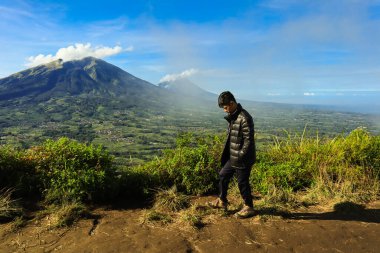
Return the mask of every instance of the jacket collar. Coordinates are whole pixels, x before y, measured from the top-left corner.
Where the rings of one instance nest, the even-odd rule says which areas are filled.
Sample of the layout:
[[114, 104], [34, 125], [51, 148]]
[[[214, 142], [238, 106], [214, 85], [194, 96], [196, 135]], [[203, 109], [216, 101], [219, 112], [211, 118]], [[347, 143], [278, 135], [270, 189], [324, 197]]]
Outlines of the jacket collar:
[[238, 116], [242, 110], [242, 107], [239, 102], [237, 105], [237, 107], [236, 111], [231, 114], [228, 114], [228, 115], [224, 117], [229, 123], [232, 121], [236, 120]]

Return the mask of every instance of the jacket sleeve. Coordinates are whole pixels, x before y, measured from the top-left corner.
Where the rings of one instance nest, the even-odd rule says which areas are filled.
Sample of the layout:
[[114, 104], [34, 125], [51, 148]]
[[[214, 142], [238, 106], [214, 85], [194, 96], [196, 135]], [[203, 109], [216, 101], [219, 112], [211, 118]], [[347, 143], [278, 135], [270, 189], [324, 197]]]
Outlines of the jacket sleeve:
[[248, 118], [244, 117], [242, 119], [241, 126], [243, 142], [243, 145], [240, 151], [239, 152], [239, 159], [244, 159], [247, 154], [251, 148], [253, 144], [254, 140], [253, 141], [254, 135], [254, 129], [253, 122], [252, 118]]

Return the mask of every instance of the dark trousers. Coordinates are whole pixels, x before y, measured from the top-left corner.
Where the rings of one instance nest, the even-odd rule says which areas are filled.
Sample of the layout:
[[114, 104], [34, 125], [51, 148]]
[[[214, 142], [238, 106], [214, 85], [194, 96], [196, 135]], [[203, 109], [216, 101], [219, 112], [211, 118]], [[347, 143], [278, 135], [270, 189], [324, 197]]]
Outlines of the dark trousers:
[[249, 178], [251, 170], [251, 168], [237, 169], [232, 168], [229, 160], [220, 171], [219, 174], [219, 181], [220, 199], [227, 202], [227, 194], [229, 183], [234, 174], [236, 173], [238, 184], [239, 190], [245, 204], [251, 207], [253, 207], [253, 202], [251, 192], [251, 188], [249, 182]]

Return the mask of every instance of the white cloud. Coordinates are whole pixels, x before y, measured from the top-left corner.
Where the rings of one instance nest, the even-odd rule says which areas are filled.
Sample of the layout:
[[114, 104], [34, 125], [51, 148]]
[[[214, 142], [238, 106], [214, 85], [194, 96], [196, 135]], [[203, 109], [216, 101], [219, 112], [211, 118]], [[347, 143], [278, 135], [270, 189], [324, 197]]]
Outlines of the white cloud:
[[187, 78], [199, 72], [197, 69], [195, 69], [191, 68], [191, 69], [186, 70], [178, 74], [171, 74], [165, 75], [162, 79], [161, 77], [160, 82], [162, 82], [169, 81], [167, 82], [174, 81], [180, 79]]
[[116, 46], [112, 48], [110, 47], [92, 47], [90, 43], [85, 44], [77, 43], [77, 44], [69, 46], [65, 48], [60, 48], [55, 55], [50, 54], [46, 55], [40, 54], [36, 56], [32, 56], [27, 59], [29, 61], [25, 64], [27, 67], [31, 67], [50, 62], [56, 60], [61, 59], [64, 61], [77, 60], [86, 57], [90, 56], [98, 58], [103, 58], [109, 56], [118, 54], [124, 51], [133, 51], [133, 47], [131, 46], [123, 50], [122, 46]]
[[306, 92], [305, 91], [304, 96], [315, 96], [315, 93], [310, 92]]

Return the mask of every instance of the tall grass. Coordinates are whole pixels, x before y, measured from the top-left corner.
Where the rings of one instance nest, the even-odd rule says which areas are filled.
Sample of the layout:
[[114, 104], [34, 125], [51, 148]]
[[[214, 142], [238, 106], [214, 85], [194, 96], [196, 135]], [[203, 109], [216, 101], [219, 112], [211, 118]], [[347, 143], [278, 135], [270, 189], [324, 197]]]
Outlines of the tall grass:
[[[332, 139], [307, 138], [304, 132], [301, 136], [289, 134], [287, 140], [277, 141], [263, 152], [259, 152], [258, 163], [254, 166], [251, 181], [254, 187], [263, 194], [270, 195], [283, 195], [302, 192], [304, 201], [317, 202], [327, 199], [346, 199], [358, 201], [367, 201], [375, 199], [379, 196], [380, 136], [373, 136], [363, 128], [358, 128], [345, 137], [342, 135]], [[284, 202], [290, 198], [282, 198]]]

